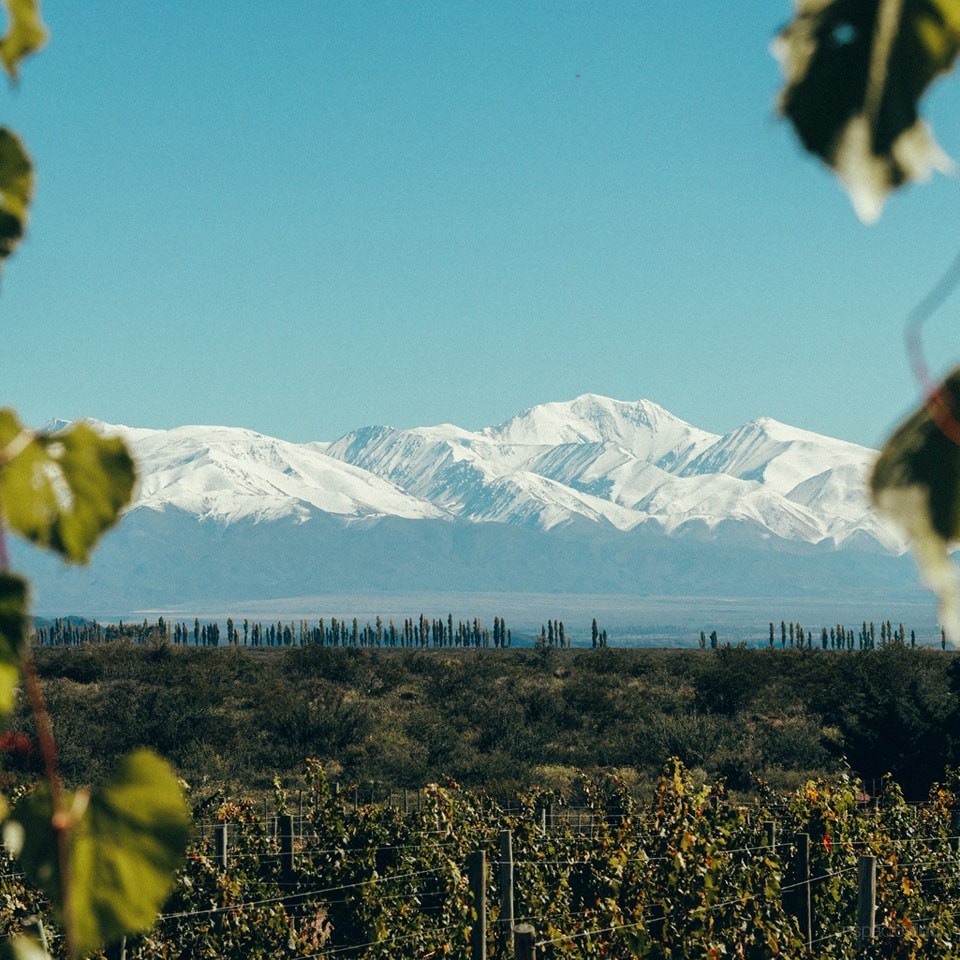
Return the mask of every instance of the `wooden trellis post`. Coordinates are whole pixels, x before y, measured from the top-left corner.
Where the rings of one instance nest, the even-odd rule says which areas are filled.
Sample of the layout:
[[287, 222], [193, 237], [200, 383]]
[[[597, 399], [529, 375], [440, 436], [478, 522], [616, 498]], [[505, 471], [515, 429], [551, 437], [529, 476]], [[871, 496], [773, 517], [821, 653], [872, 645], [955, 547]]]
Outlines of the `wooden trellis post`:
[[476, 960], [486, 960], [486, 856], [484, 850], [474, 852], [469, 858], [468, 865], [469, 884], [475, 919], [470, 933], [471, 956]]
[[876, 887], [876, 858], [872, 856], [860, 856], [858, 863], [858, 897], [857, 920], [857, 941], [858, 947], [874, 939], [875, 935]]
[[228, 828], [227, 823], [222, 823], [214, 825], [214, 858], [217, 865], [223, 871], [227, 871], [228, 851]]
[[536, 954], [535, 931], [533, 926], [528, 924], [520, 924], [515, 927], [514, 938], [514, 945], [516, 960], [536, 960]]
[[500, 832], [500, 856], [499, 883], [501, 900], [500, 921], [502, 932], [502, 940], [507, 949], [512, 942], [514, 922], [514, 868], [512, 838], [512, 833], [508, 828]]
[[285, 883], [292, 883], [295, 877], [294, 862], [294, 817], [288, 813], [278, 817], [280, 837], [280, 863], [282, 876]]
[[812, 920], [810, 870], [810, 834], [800, 833], [795, 836], [796, 855], [792, 864], [790, 884], [791, 889], [786, 892], [785, 907], [797, 920], [801, 935], [809, 948], [812, 942]]

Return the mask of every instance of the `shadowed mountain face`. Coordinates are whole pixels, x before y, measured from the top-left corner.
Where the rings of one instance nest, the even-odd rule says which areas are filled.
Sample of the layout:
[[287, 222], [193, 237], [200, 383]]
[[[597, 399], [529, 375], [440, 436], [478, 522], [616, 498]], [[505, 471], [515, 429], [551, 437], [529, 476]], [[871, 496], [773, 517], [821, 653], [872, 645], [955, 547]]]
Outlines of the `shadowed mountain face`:
[[401, 430], [383, 426], [359, 429], [333, 442], [295, 444], [240, 429], [192, 426], [162, 431], [95, 425], [126, 436], [140, 467], [137, 502], [83, 571], [63, 571], [25, 548], [17, 551], [18, 563], [34, 578], [38, 609], [130, 609], [183, 602], [247, 600], [342, 591], [436, 590], [769, 595], [860, 589], [913, 588], [898, 537], [867, 509], [864, 480], [875, 452], [762, 418], [720, 437], [689, 425], [649, 401], [625, 402], [587, 394], [569, 402], [538, 405], [497, 426], [473, 432], [451, 425]]

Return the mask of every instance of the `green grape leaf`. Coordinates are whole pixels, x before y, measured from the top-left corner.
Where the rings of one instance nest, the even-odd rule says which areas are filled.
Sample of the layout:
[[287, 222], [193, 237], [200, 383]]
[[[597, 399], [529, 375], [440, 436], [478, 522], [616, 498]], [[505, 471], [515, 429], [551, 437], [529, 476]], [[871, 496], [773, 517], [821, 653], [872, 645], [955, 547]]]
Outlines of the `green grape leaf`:
[[32, 197], [34, 184], [33, 168], [29, 156], [19, 138], [7, 128], [0, 128], [0, 260], [10, 256], [24, 235], [28, 217], [28, 208]]
[[18, 936], [0, 943], [0, 960], [50, 960], [49, 955], [37, 941], [29, 937], [23, 936]]
[[108, 782], [92, 793], [88, 810], [80, 826], [73, 849], [75, 919], [80, 950], [149, 928], [173, 885], [173, 875], [184, 855], [191, 824], [190, 813], [174, 770], [152, 751], [142, 749], [125, 756]]
[[77, 423], [65, 430], [50, 434], [31, 434], [23, 430], [13, 413], [0, 410], [0, 446], [0, 477], [0, 508], [10, 528], [39, 545], [57, 551], [70, 561], [85, 562], [102, 533], [114, 524], [132, 496], [135, 479], [133, 462], [122, 439], [102, 437], [85, 424]]
[[938, 595], [941, 624], [954, 643], [960, 641], [960, 604], [958, 571], [949, 554], [950, 545], [960, 538], [960, 367], [951, 372], [935, 393], [895, 431], [885, 445], [873, 469], [870, 486], [873, 503], [880, 512], [893, 520], [907, 536], [925, 582]]
[[20, 661], [21, 649], [26, 638], [27, 628], [28, 591], [26, 580], [17, 575], [0, 571], [0, 715], [10, 714], [14, 708], [16, 690], [20, 680]]
[[782, 65], [786, 80], [778, 108], [791, 121], [804, 147], [833, 168], [846, 188], [858, 215], [867, 223], [877, 220], [889, 191], [911, 180], [925, 180], [933, 170], [952, 171], [952, 163], [937, 145], [926, 123], [918, 117], [918, 102], [931, 81], [951, 68], [960, 48], [960, 5], [954, 0], [796, 0], [796, 17], [776, 38], [772, 48]]
[[[190, 830], [190, 813], [173, 769], [153, 752], [142, 748], [124, 757], [108, 781], [87, 796], [79, 792], [72, 799], [76, 822], [68, 832], [71, 868], [70, 923], [75, 951], [81, 956], [129, 934], [145, 931], [152, 925], [173, 884], [174, 874], [183, 857]], [[6, 845], [18, 856], [25, 872], [50, 895], [64, 921], [58, 856], [52, 822], [52, 805], [49, 791], [44, 784], [16, 804], [4, 829]]]
[[3, 0], [9, 19], [7, 33], [0, 41], [0, 60], [11, 79], [16, 80], [19, 63], [25, 58], [43, 47], [47, 38], [47, 32], [41, 20], [38, 0]]

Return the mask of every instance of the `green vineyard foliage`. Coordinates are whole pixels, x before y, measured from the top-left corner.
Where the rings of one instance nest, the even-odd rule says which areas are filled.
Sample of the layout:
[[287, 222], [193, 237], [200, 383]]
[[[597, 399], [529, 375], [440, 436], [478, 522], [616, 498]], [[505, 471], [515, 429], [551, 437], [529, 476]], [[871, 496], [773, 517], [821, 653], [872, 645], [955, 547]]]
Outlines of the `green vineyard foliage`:
[[[293, 872], [287, 872], [275, 817], [265, 818], [263, 800], [209, 796], [195, 811], [204, 833], [196, 835], [156, 928], [126, 941], [130, 960], [245, 957], [296, 958], [352, 957], [367, 960], [470, 956], [470, 930], [477, 921], [468, 885], [468, 859], [482, 849], [488, 865], [488, 956], [506, 956], [499, 883], [500, 834], [510, 829], [514, 843], [514, 920], [534, 925], [540, 958], [788, 958], [953, 958], [960, 933], [960, 862], [956, 847], [957, 778], [936, 786], [923, 804], [908, 804], [889, 778], [878, 797], [866, 798], [861, 782], [848, 775], [810, 781], [791, 793], [775, 792], [759, 783], [757, 796], [743, 804], [731, 802], [722, 783], [704, 784], [675, 760], [666, 767], [653, 797], [638, 801], [616, 775], [581, 776], [576, 808], [562, 809], [550, 791], [530, 790], [502, 803], [450, 781], [391, 803], [355, 802], [353, 789], [334, 790], [320, 763], [310, 761], [295, 803], [278, 790], [273, 811], [294, 815]], [[876, 938], [861, 946], [857, 941], [857, 862], [866, 854], [877, 859]], [[809, 835], [813, 945], [807, 946], [794, 913], [796, 835]], [[17, 878], [0, 883], [0, 932], [15, 932], [27, 912], [43, 908], [36, 895]], [[212, 833], [226, 826], [226, 868], [218, 862]]]

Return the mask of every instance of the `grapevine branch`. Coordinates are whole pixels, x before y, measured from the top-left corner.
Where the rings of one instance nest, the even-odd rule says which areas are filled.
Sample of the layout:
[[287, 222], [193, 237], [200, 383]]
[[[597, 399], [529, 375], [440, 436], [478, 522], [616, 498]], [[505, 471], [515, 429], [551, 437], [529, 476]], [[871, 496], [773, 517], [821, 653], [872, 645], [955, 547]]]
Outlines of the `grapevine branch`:
[[[71, 863], [69, 843], [69, 832], [71, 821], [62, 780], [59, 773], [58, 753], [52, 727], [52, 722], [46, 704], [29, 641], [21, 646], [21, 669], [24, 687], [35, 720], [38, 741], [44, 765], [45, 776], [49, 786], [53, 812], [51, 822], [55, 837], [60, 878], [60, 889], [64, 923], [64, 933], [69, 955], [75, 955], [71, 905]], [[0, 504], [0, 571], [9, 572], [10, 564], [5, 525], [2, 520], [2, 504]]]
[[944, 274], [916, 306], [908, 318], [905, 331], [906, 347], [913, 372], [925, 398], [925, 405], [932, 421], [943, 434], [955, 444], [960, 445], [960, 425], [944, 386], [935, 382], [926, 363], [922, 343], [922, 328], [927, 321], [943, 304], [960, 284], [960, 252], [958, 252]]

